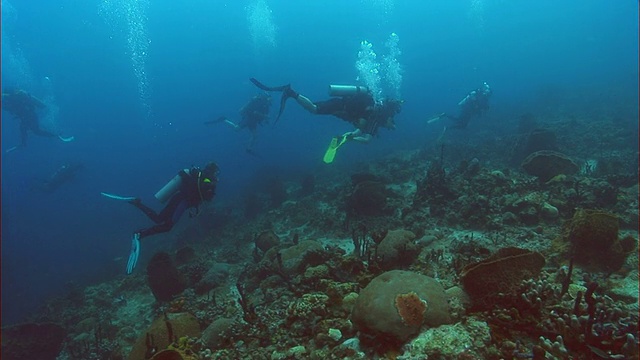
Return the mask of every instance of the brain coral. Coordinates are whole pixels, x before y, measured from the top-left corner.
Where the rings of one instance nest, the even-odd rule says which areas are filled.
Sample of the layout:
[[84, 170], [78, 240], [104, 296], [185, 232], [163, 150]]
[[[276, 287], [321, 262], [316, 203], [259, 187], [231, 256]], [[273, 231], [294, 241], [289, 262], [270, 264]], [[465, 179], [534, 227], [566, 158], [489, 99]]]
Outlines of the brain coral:
[[409, 271], [393, 270], [384, 273], [373, 279], [360, 293], [357, 299], [352, 312], [352, 320], [355, 326], [363, 333], [381, 338], [387, 336], [402, 342], [406, 341], [419, 332], [423, 325], [434, 327], [451, 322], [447, 300], [444, 290], [436, 280], [427, 276]]

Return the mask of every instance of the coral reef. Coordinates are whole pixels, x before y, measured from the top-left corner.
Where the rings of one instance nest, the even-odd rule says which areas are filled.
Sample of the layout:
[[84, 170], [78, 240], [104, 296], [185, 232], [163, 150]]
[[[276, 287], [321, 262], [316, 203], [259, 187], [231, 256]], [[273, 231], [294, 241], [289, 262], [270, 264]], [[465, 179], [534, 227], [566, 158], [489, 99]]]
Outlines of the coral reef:
[[[148, 263], [148, 270], [87, 287], [70, 286], [64, 295], [51, 300], [29, 321], [56, 324], [66, 332], [58, 360], [135, 359], [146, 357], [177, 359], [544, 359], [638, 359], [638, 214], [637, 149], [628, 133], [619, 131], [609, 120], [559, 114], [545, 115], [536, 113], [521, 119], [521, 132], [497, 138], [479, 132], [469, 141], [438, 144], [418, 150], [400, 150], [379, 158], [351, 165], [348, 170], [325, 167], [292, 175], [273, 167], [257, 172], [245, 195], [246, 202], [237, 201], [234, 209], [219, 211], [225, 220], [215, 224], [201, 220], [210, 232], [185, 230], [176, 249], [165, 249]], [[519, 166], [520, 159], [530, 157], [525, 168]], [[594, 151], [593, 144], [605, 144]]]

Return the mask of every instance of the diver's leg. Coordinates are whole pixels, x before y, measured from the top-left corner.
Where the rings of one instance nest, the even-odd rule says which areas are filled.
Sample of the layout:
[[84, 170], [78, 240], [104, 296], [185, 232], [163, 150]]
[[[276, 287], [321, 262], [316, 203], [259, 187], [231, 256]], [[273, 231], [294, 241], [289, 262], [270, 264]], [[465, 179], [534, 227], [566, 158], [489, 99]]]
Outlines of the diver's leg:
[[133, 205], [137, 208], [141, 210], [144, 214], [157, 224], [161, 224], [164, 221], [162, 217], [152, 209], [141, 202], [140, 199], [137, 198], [128, 202]]
[[246, 149], [248, 152], [252, 152], [257, 139], [257, 130], [256, 128], [252, 128], [251, 130], [250, 128], [251, 134], [251, 136], [249, 144]]
[[178, 195], [173, 197], [172, 197], [168, 205], [163, 209], [159, 215], [163, 222], [177, 223], [180, 218], [187, 208], [187, 201], [182, 196]]
[[155, 225], [149, 228], [143, 229], [136, 231], [140, 236], [140, 240], [141, 239], [145, 237], [153, 235], [170, 231], [173, 227], [174, 225], [173, 223], [169, 221], [170, 222], [166, 222], [159, 224]]
[[317, 108], [316, 104], [311, 101], [310, 99], [305, 96], [301, 94], [298, 94], [295, 98], [296, 102], [300, 105], [306, 110], [313, 114], [317, 113]]
[[[156, 234], [170, 231], [177, 222], [187, 208], [187, 202], [179, 196], [173, 196], [169, 203], [159, 214], [155, 214], [151, 209], [141, 204], [141, 202], [133, 203], [136, 207], [141, 209], [148, 216], [158, 224], [148, 228], [139, 230], [135, 232], [140, 234], [140, 238]], [[150, 215], [156, 216], [156, 219], [152, 218]], [[146, 213], [145, 209], [150, 212], [151, 213]]]
[[46, 137], [56, 137], [58, 136], [50, 132], [40, 128], [38, 125], [31, 127], [31, 131], [36, 135]]
[[458, 129], [462, 129], [466, 128], [472, 116], [473, 115], [468, 112], [463, 112], [457, 118], [453, 118], [454, 122], [452, 126], [453, 128]]

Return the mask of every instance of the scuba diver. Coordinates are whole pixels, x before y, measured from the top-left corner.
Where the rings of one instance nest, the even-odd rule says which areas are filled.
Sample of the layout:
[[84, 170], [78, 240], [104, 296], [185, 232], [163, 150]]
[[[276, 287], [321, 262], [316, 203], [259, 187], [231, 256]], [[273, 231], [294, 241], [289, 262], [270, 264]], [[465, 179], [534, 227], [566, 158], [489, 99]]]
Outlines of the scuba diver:
[[84, 168], [84, 164], [78, 163], [76, 164], [64, 164], [59, 168], [56, 171], [51, 177], [44, 181], [35, 185], [34, 188], [47, 193], [51, 193], [58, 189], [62, 185], [67, 182], [73, 179], [78, 171]]
[[485, 81], [480, 88], [472, 91], [463, 98], [458, 104], [460, 111], [457, 117], [442, 113], [427, 122], [430, 123], [446, 118], [453, 120], [452, 128], [457, 129], [465, 129], [472, 118], [483, 116], [485, 112], [489, 109], [489, 99], [492, 95], [492, 91], [487, 83]]
[[380, 127], [395, 129], [394, 116], [401, 111], [402, 100], [392, 99], [384, 99], [379, 103], [375, 102], [372, 94], [367, 87], [361, 86], [339, 85], [330, 85], [329, 90], [330, 99], [323, 101], [313, 102], [307, 97], [294, 91], [290, 85], [275, 87], [266, 86], [255, 79], [249, 79], [259, 88], [266, 91], [282, 91], [279, 113], [276, 122], [283, 113], [287, 98], [292, 98], [306, 110], [313, 114], [324, 115], [332, 115], [350, 123], [357, 129], [347, 132], [340, 136], [333, 138], [324, 160], [328, 163], [332, 162], [337, 148], [349, 140], [364, 143], [368, 143], [377, 133]]
[[125, 200], [140, 210], [157, 225], [135, 231], [132, 237], [132, 247], [127, 266], [127, 274], [131, 274], [136, 265], [140, 250], [140, 240], [149, 236], [170, 231], [187, 209], [190, 209], [190, 217], [198, 216], [199, 212], [199, 206], [205, 201], [211, 201], [215, 195], [219, 170], [217, 165], [211, 161], [203, 170], [197, 167], [182, 170], [160, 190], [155, 195], [156, 199], [167, 204], [159, 213], [142, 203], [140, 199], [135, 197], [123, 197], [105, 193], [101, 194], [107, 197], [119, 200]]
[[[7, 91], [2, 93], [2, 109], [7, 111], [14, 115], [20, 122], [21, 142], [19, 147], [26, 147], [27, 143], [28, 131], [31, 131], [33, 134], [45, 137], [57, 137], [64, 142], [72, 141], [75, 137], [70, 137], [66, 138], [41, 128], [39, 121], [38, 110], [46, 108], [46, 105], [40, 100], [23, 90], [16, 89]], [[17, 149], [18, 145], [6, 151], [9, 152]]]
[[210, 124], [222, 122], [236, 130], [240, 130], [246, 128], [250, 130], [251, 134], [251, 140], [245, 151], [251, 154], [255, 154], [253, 150], [257, 137], [257, 129], [258, 125], [265, 123], [269, 116], [269, 112], [271, 107], [271, 96], [267, 93], [262, 93], [255, 96], [239, 110], [239, 112], [241, 119], [237, 124], [227, 118], [226, 116], [222, 116], [215, 120], [205, 122], [205, 124]]

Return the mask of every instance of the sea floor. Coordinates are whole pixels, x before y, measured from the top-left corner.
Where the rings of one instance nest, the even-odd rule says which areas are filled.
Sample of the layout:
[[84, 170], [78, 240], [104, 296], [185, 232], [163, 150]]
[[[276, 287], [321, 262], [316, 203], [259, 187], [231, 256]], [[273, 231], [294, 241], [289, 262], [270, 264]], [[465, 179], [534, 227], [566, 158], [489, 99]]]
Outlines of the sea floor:
[[490, 141], [444, 152], [444, 162], [440, 149], [403, 151], [341, 171], [326, 169], [298, 178], [265, 179], [265, 186], [235, 209], [209, 208], [193, 226], [215, 223], [204, 231], [183, 231], [179, 245], [160, 252], [129, 275], [74, 291], [51, 301], [33, 319], [34, 324], [52, 323], [64, 330], [64, 337], [51, 347], [58, 349], [57, 359], [452, 359], [638, 359], [638, 205], [637, 150], [612, 150], [599, 159], [567, 155], [576, 166], [541, 174], [518, 166], [529, 157], [486, 145]]

